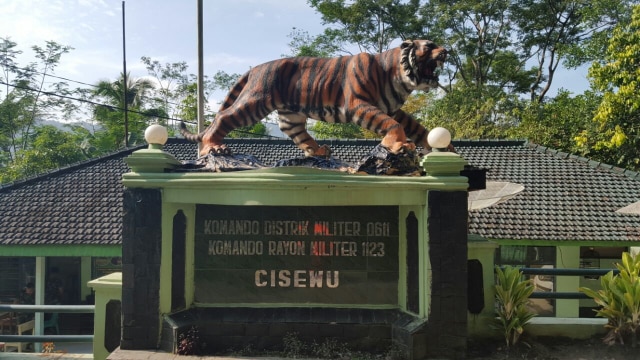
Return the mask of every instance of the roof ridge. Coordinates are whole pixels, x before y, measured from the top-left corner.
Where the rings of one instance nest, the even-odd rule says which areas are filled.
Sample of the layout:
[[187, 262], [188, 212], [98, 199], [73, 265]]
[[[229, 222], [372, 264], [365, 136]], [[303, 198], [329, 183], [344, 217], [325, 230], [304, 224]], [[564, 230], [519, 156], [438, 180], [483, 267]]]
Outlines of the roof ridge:
[[117, 157], [134, 151], [147, 146], [145, 145], [138, 145], [140, 146], [131, 147], [118, 150], [93, 158], [85, 160], [54, 169], [48, 170], [42, 173], [25, 178], [3, 184], [0, 184], [0, 192], [20, 186], [31, 184], [43, 179], [67, 173], [93, 164], [102, 161]]
[[[466, 139], [454, 139], [451, 141], [454, 145], [463, 146], [467, 146], [471, 145], [478, 146], [486, 145], [497, 146], [521, 146], [528, 142], [526, 139]], [[329, 139], [316, 139], [317, 142], [329, 142], [327, 143], [344, 142], [350, 144], [348, 145], [363, 143], [363, 144], [376, 143], [380, 142], [382, 138], [331, 138]], [[247, 141], [264, 142], [289, 142], [293, 145], [295, 144], [288, 138], [254, 138], [249, 137], [245, 138], [225, 138], [225, 142], [243, 142]], [[191, 142], [183, 137], [171, 137], [167, 142], [176, 143]]]
[[452, 144], [459, 146], [508, 146], [522, 146], [528, 142], [524, 139], [470, 139], [462, 139], [452, 139]]
[[616, 174], [622, 175], [633, 180], [640, 181], [640, 172], [638, 172], [594, 160], [578, 155], [566, 152], [530, 142], [527, 141], [526, 146], [538, 152], [549, 154], [557, 158], [575, 161], [584, 163], [593, 168], [607, 171]]
[[[225, 138], [225, 143], [230, 142], [240, 142], [253, 141], [276, 142], [288, 142], [293, 146], [295, 145], [290, 138]], [[376, 142], [380, 142], [382, 139], [372, 139], [350, 138], [332, 138], [328, 139], [316, 139], [317, 142], [346, 142], [350, 144], [362, 142], [363, 143]], [[170, 138], [173, 143], [190, 142], [189, 140], [182, 138]]]
[[[486, 145], [497, 146], [522, 146], [528, 141], [524, 139], [454, 139], [451, 141], [454, 145], [463, 146], [467, 146], [471, 145], [478, 146]], [[318, 143], [325, 142], [329, 143], [344, 142], [349, 145], [363, 143], [361, 144], [378, 143], [382, 140], [378, 138], [371, 139], [369, 138], [332, 138], [328, 139], [316, 139]], [[295, 144], [288, 138], [226, 138], [225, 142], [253, 141], [260, 142], [289, 142], [293, 145]], [[189, 140], [181, 137], [173, 137], [168, 140], [173, 143], [190, 142]]]

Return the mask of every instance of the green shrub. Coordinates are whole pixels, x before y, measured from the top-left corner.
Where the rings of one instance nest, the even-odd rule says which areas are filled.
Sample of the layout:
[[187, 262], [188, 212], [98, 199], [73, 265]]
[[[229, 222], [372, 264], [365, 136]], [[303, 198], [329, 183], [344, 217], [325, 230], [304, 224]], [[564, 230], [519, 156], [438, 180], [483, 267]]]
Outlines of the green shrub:
[[601, 290], [595, 291], [587, 287], [582, 287], [578, 289], [594, 300], [601, 307], [595, 311], [597, 316], [607, 318], [609, 322], [604, 326], [610, 330], [602, 340], [609, 345], [617, 343], [624, 344], [624, 336], [630, 335], [632, 348], [637, 346], [637, 331], [640, 326], [640, 254], [633, 257], [625, 251], [622, 256], [622, 262], [615, 264], [620, 274], [614, 275], [612, 271], [601, 277]]
[[506, 346], [509, 347], [516, 344], [523, 333], [525, 325], [536, 315], [525, 307], [530, 297], [534, 290], [534, 286], [531, 280], [523, 280], [521, 270], [510, 266], [507, 266], [502, 269], [496, 266], [496, 271], [497, 279], [495, 287], [497, 306], [497, 327], [503, 334], [506, 342]]

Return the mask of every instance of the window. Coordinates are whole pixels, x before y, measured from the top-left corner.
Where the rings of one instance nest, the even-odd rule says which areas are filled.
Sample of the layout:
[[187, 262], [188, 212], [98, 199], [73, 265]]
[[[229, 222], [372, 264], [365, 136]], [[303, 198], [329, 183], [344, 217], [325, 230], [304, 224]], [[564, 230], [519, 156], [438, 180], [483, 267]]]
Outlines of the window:
[[[499, 247], [496, 251], [496, 263], [499, 267], [508, 265], [521, 268], [555, 268], [556, 260], [556, 248], [552, 246], [518, 246], [507, 245]], [[539, 316], [555, 316], [555, 299], [529, 299], [528, 308]], [[543, 275], [525, 275], [525, 278], [532, 279], [535, 287], [535, 292], [553, 292], [555, 289], [555, 277]]]
[[35, 257], [0, 257], [0, 272], [1, 276], [0, 287], [0, 303], [13, 303], [18, 300], [22, 291], [27, 283], [31, 282], [35, 284]]
[[[626, 247], [604, 247], [582, 246], [580, 249], [580, 267], [586, 269], [616, 269], [615, 264], [621, 261], [622, 253], [630, 250]], [[592, 299], [580, 299], [579, 317], [594, 318], [598, 307]], [[596, 291], [601, 289], [600, 280], [600, 276], [594, 275], [588, 275], [580, 278], [580, 286], [589, 288]]]

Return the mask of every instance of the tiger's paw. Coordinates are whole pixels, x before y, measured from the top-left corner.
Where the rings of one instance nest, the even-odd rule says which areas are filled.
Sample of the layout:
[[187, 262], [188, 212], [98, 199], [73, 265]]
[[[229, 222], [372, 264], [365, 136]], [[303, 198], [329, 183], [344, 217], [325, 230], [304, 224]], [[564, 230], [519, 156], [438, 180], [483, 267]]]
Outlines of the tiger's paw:
[[231, 155], [231, 150], [224, 145], [220, 145], [216, 146], [211, 146], [203, 147], [202, 152], [201, 150], [201, 155], [205, 156], [210, 154], [213, 155]]
[[226, 147], [220, 147], [216, 149], [215, 150], [215, 154], [220, 155], [231, 155], [232, 153], [230, 149]]
[[415, 152], [416, 148], [415, 144], [410, 142], [395, 142], [390, 146], [386, 146], [385, 144], [381, 144], [386, 147], [391, 153], [396, 154], [412, 152]]
[[322, 145], [315, 149], [310, 148], [306, 149], [305, 154], [308, 157], [320, 157], [329, 158], [332, 152], [332, 151], [329, 146], [325, 145]]

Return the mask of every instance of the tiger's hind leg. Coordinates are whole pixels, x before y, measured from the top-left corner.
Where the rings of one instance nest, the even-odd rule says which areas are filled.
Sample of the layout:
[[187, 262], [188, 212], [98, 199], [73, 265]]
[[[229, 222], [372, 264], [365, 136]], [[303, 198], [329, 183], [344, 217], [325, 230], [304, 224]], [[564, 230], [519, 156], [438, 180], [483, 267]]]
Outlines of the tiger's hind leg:
[[304, 114], [280, 110], [278, 111], [279, 121], [279, 127], [282, 132], [291, 138], [296, 145], [304, 152], [306, 157], [311, 157], [315, 156], [322, 157], [329, 157], [331, 152], [330, 148], [326, 145], [320, 146], [311, 136], [307, 131], [306, 126], [307, 116]]
[[[218, 112], [214, 120], [202, 137], [202, 148], [199, 155], [204, 156], [210, 153], [215, 154], [231, 154], [230, 150], [226, 147], [222, 140], [233, 130], [240, 127], [253, 125], [265, 117], [268, 113], [267, 109], [256, 102], [250, 102], [246, 101], [242, 107], [235, 103], [229, 107]], [[258, 110], [252, 111], [249, 109], [256, 109]]]
[[202, 147], [200, 151], [200, 156], [205, 156], [209, 154], [229, 154], [230, 152], [223, 143], [224, 138], [232, 129], [225, 126], [225, 118], [224, 111], [220, 111], [216, 116], [211, 125], [207, 128], [202, 137]]

